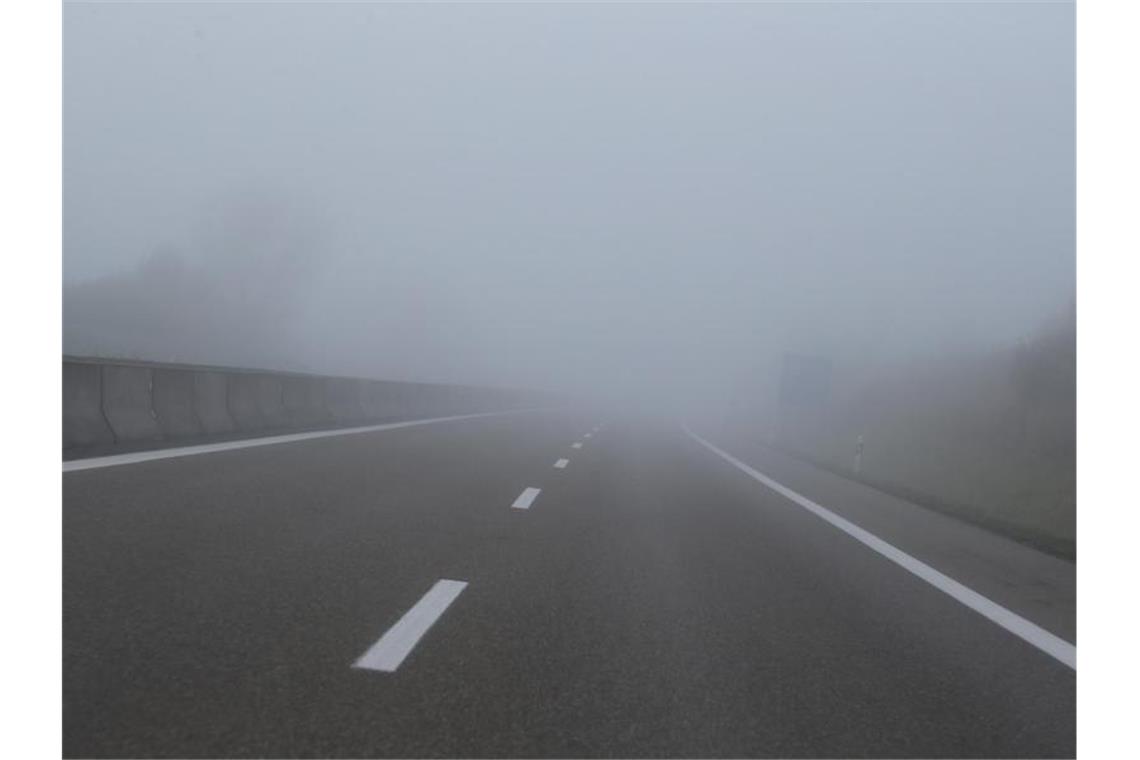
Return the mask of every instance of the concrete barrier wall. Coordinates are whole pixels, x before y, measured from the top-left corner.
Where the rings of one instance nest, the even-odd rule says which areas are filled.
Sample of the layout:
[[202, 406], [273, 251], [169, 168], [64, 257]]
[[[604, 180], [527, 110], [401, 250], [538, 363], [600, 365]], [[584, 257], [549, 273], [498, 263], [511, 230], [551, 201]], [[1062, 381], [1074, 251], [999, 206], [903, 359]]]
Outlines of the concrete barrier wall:
[[282, 383], [282, 379], [278, 376], [267, 374], [259, 374], [256, 381], [257, 392], [256, 392], [258, 408], [267, 429], [281, 429], [289, 426], [290, 420], [284, 405]]
[[208, 371], [193, 371], [195, 410], [204, 434], [214, 435], [232, 433], [238, 429], [228, 410], [227, 379], [226, 375], [220, 372]]
[[410, 418], [416, 416], [414, 404], [414, 385], [405, 383], [384, 382], [382, 390], [377, 391], [378, 400], [383, 400], [385, 416], [394, 419]]
[[103, 365], [102, 370], [102, 408], [118, 442], [158, 440], [163, 436], [152, 404], [152, 369], [148, 367], [113, 365]]
[[325, 393], [326, 380], [320, 378], [302, 377], [283, 377], [282, 381], [283, 387], [283, 403], [291, 425], [306, 427], [330, 423], [333, 419], [326, 404]]
[[427, 410], [430, 408], [427, 402], [426, 386], [418, 384], [409, 386], [407, 390], [404, 402], [404, 408], [409, 415], [415, 417], [427, 417], [433, 415]]
[[66, 457], [84, 456], [124, 449], [150, 448], [171, 441], [196, 442], [296, 430], [358, 426], [396, 420], [435, 417], [536, 405], [539, 397], [531, 393], [510, 390], [346, 378], [250, 370], [64, 356], [63, 363], [63, 448]]
[[86, 364], [64, 361], [62, 379], [63, 429], [62, 444], [64, 450], [114, 444], [114, 435], [102, 411], [102, 390], [100, 366], [96, 364]]
[[432, 415], [428, 410], [429, 408], [426, 402], [426, 397], [425, 386], [421, 384], [407, 384], [404, 391], [403, 406], [405, 413], [410, 417], [427, 417]]
[[468, 390], [462, 387], [445, 387], [442, 392], [447, 400], [447, 407], [449, 410], [449, 414], [461, 414], [467, 412], [476, 412], [481, 411], [476, 404], [468, 405], [471, 400]]
[[335, 421], [340, 423], [363, 422], [368, 419], [367, 415], [362, 404], [363, 386], [363, 381], [353, 379], [331, 378], [326, 381], [326, 403]]
[[257, 375], [252, 373], [235, 373], [227, 376], [228, 410], [239, 431], [263, 431], [270, 425], [262, 414], [258, 397], [260, 389]]
[[378, 420], [400, 419], [406, 415], [406, 410], [404, 384], [385, 381], [371, 381], [366, 384], [363, 399], [363, 404], [365, 412], [371, 419]]
[[202, 435], [203, 428], [197, 414], [195, 402], [195, 378], [193, 372], [184, 370], [162, 369], [154, 369], [153, 374], [153, 406], [163, 438], [188, 437]]
[[433, 416], [447, 416], [453, 414], [454, 409], [446, 389], [438, 385], [425, 385], [420, 390], [418, 405], [422, 413], [427, 413]]
[[491, 407], [491, 397], [484, 389], [463, 386], [453, 389], [452, 398], [455, 407], [463, 412], [475, 413], [484, 411]]

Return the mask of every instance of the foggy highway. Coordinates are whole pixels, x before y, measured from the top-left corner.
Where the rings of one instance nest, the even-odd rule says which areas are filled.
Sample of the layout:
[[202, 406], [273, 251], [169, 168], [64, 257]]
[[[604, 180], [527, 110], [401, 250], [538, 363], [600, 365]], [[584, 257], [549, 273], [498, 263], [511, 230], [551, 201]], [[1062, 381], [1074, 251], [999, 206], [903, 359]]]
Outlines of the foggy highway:
[[609, 413], [543, 410], [486, 415], [362, 432], [204, 450], [166, 449], [147, 460], [91, 459], [63, 463], [63, 737], [66, 756], [1072, 756], [1075, 751], [1075, 565], [743, 441], [722, 439], [712, 431]]
[[1072, 757], [1076, 751], [1076, 583], [1075, 18], [1071, 3], [68, 3], [63, 23], [62, 365], [62, 742], [68, 757]]

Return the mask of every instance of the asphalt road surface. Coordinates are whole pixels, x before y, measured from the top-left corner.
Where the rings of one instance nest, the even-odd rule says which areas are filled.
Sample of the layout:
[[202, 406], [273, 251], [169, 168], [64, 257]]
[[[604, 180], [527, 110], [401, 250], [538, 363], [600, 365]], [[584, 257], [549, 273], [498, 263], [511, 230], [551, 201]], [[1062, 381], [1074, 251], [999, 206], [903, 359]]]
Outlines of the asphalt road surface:
[[[1050, 757], [1075, 755], [1075, 669], [728, 463], [677, 426], [550, 412], [501, 415], [64, 472], [64, 753], [75, 756], [538, 756], [737, 756]], [[865, 488], [748, 454], [762, 470], [1065, 641], [1073, 642], [1072, 565], [914, 507], [876, 502]]]

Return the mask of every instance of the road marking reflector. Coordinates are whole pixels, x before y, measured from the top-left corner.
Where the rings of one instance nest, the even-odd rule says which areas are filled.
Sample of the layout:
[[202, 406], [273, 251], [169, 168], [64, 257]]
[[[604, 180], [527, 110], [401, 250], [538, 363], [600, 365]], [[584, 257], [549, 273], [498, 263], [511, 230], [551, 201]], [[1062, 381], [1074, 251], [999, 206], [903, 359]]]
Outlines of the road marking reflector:
[[517, 498], [511, 506], [515, 509], [529, 509], [539, 494], [541, 489], [533, 487], [527, 487]]
[[1076, 671], [1076, 646], [1051, 633], [956, 581], [862, 528], [756, 470], [683, 426], [685, 433], [706, 448], [754, 479], [842, 531], [871, 549], [1018, 637]]
[[467, 586], [467, 582], [441, 579], [409, 610], [363, 655], [353, 664], [354, 668], [386, 672], [394, 672], [411, 652], [419, 641]]

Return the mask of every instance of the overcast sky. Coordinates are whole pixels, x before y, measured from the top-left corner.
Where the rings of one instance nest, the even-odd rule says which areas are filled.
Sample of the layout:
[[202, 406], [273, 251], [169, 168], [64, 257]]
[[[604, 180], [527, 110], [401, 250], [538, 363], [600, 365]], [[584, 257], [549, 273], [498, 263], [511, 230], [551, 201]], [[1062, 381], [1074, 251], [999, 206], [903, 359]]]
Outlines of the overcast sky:
[[627, 390], [652, 386], [678, 393], [718, 387], [789, 347], [838, 358], [934, 353], [1007, 345], [1071, 303], [1074, 287], [1074, 11], [1060, 4], [446, 5], [208, 4], [68, 4], [65, 13], [65, 350], [288, 367], [372, 376]]

